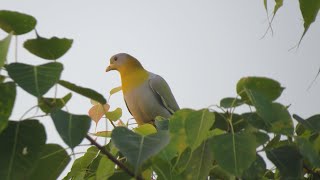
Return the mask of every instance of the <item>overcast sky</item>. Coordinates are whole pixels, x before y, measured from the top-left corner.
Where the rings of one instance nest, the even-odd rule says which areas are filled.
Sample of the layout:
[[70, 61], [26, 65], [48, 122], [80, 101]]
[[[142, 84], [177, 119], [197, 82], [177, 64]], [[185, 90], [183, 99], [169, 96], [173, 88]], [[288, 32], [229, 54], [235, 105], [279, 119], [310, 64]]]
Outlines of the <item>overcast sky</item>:
[[[63, 79], [94, 89], [107, 97], [109, 90], [121, 84], [118, 72], [105, 73], [105, 69], [111, 56], [120, 52], [126, 52], [139, 59], [146, 69], [162, 76], [167, 80], [180, 106], [197, 109], [216, 104], [224, 97], [236, 96], [235, 86], [238, 80], [245, 76], [266, 76], [277, 80], [286, 88], [281, 97], [278, 101], [286, 105], [291, 104], [289, 111], [300, 115], [306, 118], [319, 112], [320, 102], [320, 84], [318, 79], [309, 91], [306, 90], [320, 68], [319, 52], [320, 37], [319, 33], [320, 29], [319, 22], [312, 24], [299, 49], [287, 51], [297, 43], [303, 31], [303, 21], [299, 8], [298, 1], [285, 1], [284, 7], [280, 9], [273, 23], [274, 37], [269, 33], [265, 38], [261, 39], [267, 27], [266, 15], [262, 0], [246, 0], [220, 1], [204, 0], [200, 1], [182, 0], [161, 0], [156, 1], [144, 0], [90, 1], [62, 0], [50, 1], [30, 0], [26, 1], [12, 0], [1, 0], [1, 9], [19, 11], [32, 15], [38, 20], [37, 29], [40, 35], [44, 37], [58, 36], [74, 39], [74, 44], [68, 53], [58, 61], [64, 63]], [[17, 102], [14, 109], [13, 119], [18, 119], [25, 110], [36, 104], [36, 99], [19, 89]], [[22, 46], [24, 40], [35, 37], [33, 32], [19, 37], [19, 61], [32, 64], [40, 64], [48, 62], [28, 53]], [[69, 111], [78, 114], [86, 114], [91, 106], [89, 100], [73, 93], [73, 98], [68, 104]], [[47, 143], [59, 143], [66, 147], [58, 135], [50, 118], [45, 118], [41, 121], [47, 126]], [[111, 110], [120, 107], [124, 110], [123, 120], [131, 117], [126, 109], [121, 92], [111, 98]], [[68, 91], [59, 87], [58, 95], [63, 97]], [[9, 56], [13, 58], [13, 47]], [[54, 95], [51, 90], [46, 96]], [[0, 31], [0, 38], [6, 35]], [[98, 129], [103, 129], [103, 122]], [[274, 4], [270, 4], [270, 10]]]

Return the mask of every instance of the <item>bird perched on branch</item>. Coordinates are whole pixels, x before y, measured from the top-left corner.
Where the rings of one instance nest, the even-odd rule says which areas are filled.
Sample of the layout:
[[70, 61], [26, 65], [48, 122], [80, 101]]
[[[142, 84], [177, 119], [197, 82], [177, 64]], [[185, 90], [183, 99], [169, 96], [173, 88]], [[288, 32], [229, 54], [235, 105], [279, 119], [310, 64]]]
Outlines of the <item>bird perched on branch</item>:
[[145, 70], [141, 64], [137, 59], [130, 55], [125, 53], [121, 53], [115, 55], [110, 58], [110, 65], [107, 67], [106, 72], [113, 70], [117, 70], [121, 74], [122, 88], [125, 102], [129, 111], [132, 115], [139, 125], [146, 123], [153, 123], [155, 117], [160, 116], [167, 118], [171, 116], [175, 111], [179, 110], [179, 107], [172, 93], [170, 88], [165, 80], [160, 76]]

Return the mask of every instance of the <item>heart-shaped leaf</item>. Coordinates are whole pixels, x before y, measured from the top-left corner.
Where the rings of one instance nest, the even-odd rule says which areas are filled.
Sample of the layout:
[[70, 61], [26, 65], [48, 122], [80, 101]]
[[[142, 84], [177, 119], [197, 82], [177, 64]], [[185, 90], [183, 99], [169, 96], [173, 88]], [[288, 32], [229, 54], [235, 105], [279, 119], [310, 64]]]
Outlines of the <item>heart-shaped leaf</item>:
[[157, 132], [156, 128], [152, 125], [147, 123], [147, 124], [140, 125], [139, 127], [133, 129], [133, 131], [143, 136], [149, 135], [152, 134], [157, 133]]
[[214, 156], [215, 159], [218, 163], [220, 167], [233, 174], [237, 176], [241, 176], [244, 171], [249, 168], [251, 164], [256, 158], [256, 141], [254, 136], [248, 133], [243, 133], [229, 134], [222, 134], [224, 135], [215, 136], [211, 139], [211, 143]]
[[27, 33], [34, 29], [37, 23], [36, 19], [33, 17], [29, 15], [17, 12], [5, 10], [1, 10], [0, 13], [0, 28], [4, 30], [5, 32], [9, 33], [13, 32], [14, 35], [19, 35]]
[[16, 96], [16, 87], [15, 83], [11, 82], [6, 82], [8, 83], [0, 83], [0, 124], [0, 133], [6, 128], [8, 121], [8, 119], [10, 116], [11, 115], [15, 100]]
[[229, 97], [225, 98], [220, 101], [220, 106], [224, 108], [231, 108], [239, 106], [245, 103], [241, 100], [241, 99]]
[[12, 34], [9, 34], [7, 37], [2, 40], [0, 40], [0, 68], [4, 66], [2, 65], [4, 65], [6, 60], [7, 60], [7, 56], [9, 48], [9, 47], [11, 40]]
[[96, 105], [95, 105], [90, 109], [88, 113], [91, 119], [97, 124], [103, 116], [103, 115], [109, 111], [110, 106], [108, 104], [100, 105], [102, 104], [98, 104]]
[[72, 39], [68, 39], [64, 38], [62, 39], [55, 37], [48, 39], [39, 36], [35, 39], [32, 39], [28, 40], [24, 43], [24, 47], [31, 53], [35, 55], [44, 59], [50, 60], [54, 60], [58, 59], [62, 56], [71, 48], [73, 41]]
[[80, 144], [86, 135], [89, 129], [91, 124], [91, 118], [85, 115], [76, 115], [57, 109], [51, 113], [51, 117], [53, 120], [56, 128], [60, 136], [63, 140], [69, 147], [73, 148]]
[[71, 99], [72, 95], [73, 94], [69, 93], [67, 95], [62, 98], [46, 98], [40, 97], [38, 100], [38, 104], [41, 110], [46, 113], [48, 114], [49, 113], [53, 110], [55, 109], [59, 109], [63, 108], [70, 99]]
[[169, 134], [165, 131], [161, 131], [157, 133], [146, 136], [142, 136], [131, 131], [125, 127], [116, 127], [112, 132], [112, 141], [114, 144], [127, 159], [128, 159], [129, 163], [133, 165], [135, 170], [136, 176], [141, 165], [148, 159], [152, 156], [158, 153], [162, 149], [169, 143]]
[[37, 97], [40, 97], [50, 90], [49, 89], [53, 86], [59, 81], [61, 73], [63, 69], [63, 65], [61, 63], [54, 62], [36, 66], [34, 66], [21, 63], [12, 63], [6, 66], [6, 68], [10, 77], [23, 89], [29, 93]]
[[95, 91], [91, 89], [78, 86], [72, 83], [62, 80], [60, 80], [59, 83], [62, 86], [68, 89], [84, 96], [93, 100], [97, 101], [102, 104], [106, 104], [107, 102], [105, 98], [102, 95]]
[[112, 121], [116, 121], [120, 119], [122, 115], [122, 109], [120, 108], [116, 108], [114, 111], [106, 112], [106, 114], [105, 114], [108, 119]]
[[56, 180], [66, 167], [70, 161], [71, 160], [68, 154], [64, 148], [57, 144], [46, 144], [43, 148], [42, 152], [41, 153], [40, 159], [33, 172], [28, 178], [29, 179], [41, 179], [52, 180]]
[[46, 140], [46, 135], [44, 127], [39, 121], [35, 120], [25, 120], [20, 122], [14, 121], [9, 121], [8, 127], [0, 134], [0, 141], [1, 145], [0, 152], [0, 157], [1, 161], [0, 166], [0, 171], [1, 179], [25, 179], [30, 175], [37, 163], [39, 159]]

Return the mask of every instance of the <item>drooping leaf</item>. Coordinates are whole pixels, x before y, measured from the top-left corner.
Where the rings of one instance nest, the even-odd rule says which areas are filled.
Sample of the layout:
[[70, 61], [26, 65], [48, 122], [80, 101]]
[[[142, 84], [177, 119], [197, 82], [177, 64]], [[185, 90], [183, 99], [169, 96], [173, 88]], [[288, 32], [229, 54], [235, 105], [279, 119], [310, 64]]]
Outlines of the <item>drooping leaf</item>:
[[133, 129], [134, 132], [139, 134], [143, 136], [149, 135], [152, 134], [157, 133], [157, 129], [152, 125], [147, 123], [147, 124], [140, 125], [139, 127]]
[[97, 124], [103, 116], [103, 115], [109, 111], [110, 106], [107, 104], [101, 105], [103, 104], [98, 104], [96, 105], [95, 105], [91, 108], [90, 109], [88, 113], [88, 114], [93, 121]]
[[0, 124], [0, 134], [7, 126], [8, 120], [12, 112], [16, 96], [16, 87], [15, 83], [11, 82], [6, 82], [8, 83], [0, 83]]
[[266, 154], [269, 160], [279, 169], [281, 177], [287, 179], [302, 179], [302, 157], [296, 147], [288, 145], [284, 145], [286, 146], [279, 147], [271, 150], [266, 150]]
[[229, 97], [225, 98], [223, 98], [220, 102], [220, 106], [224, 108], [233, 108], [241, 105], [245, 103], [241, 100], [241, 99]]
[[242, 178], [245, 179], [263, 179], [264, 174], [265, 176], [266, 168], [266, 164], [262, 157], [261, 156], [257, 154], [256, 157], [256, 159], [247, 170], [244, 171]]
[[295, 137], [295, 139], [296, 141], [301, 154], [302, 154], [303, 158], [304, 157], [311, 163], [313, 167], [318, 168], [316, 167], [320, 167], [320, 156], [316, 149], [314, 148], [312, 144], [308, 139], [300, 137]]
[[7, 55], [9, 50], [9, 46], [11, 41], [12, 34], [9, 34], [7, 37], [1, 40], [0, 41], [0, 68], [3, 67], [7, 59]]
[[43, 148], [42, 152], [41, 153], [40, 159], [38, 163], [32, 173], [28, 178], [30, 179], [37, 180], [44, 180], [42, 179], [51, 180], [56, 180], [66, 167], [70, 161], [71, 159], [68, 154], [64, 148], [57, 144], [46, 144]]
[[48, 39], [39, 36], [35, 39], [30, 39], [24, 42], [24, 47], [31, 53], [35, 55], [44, 59], [51, 60], [56, 60], [60, 58], [62, 56], [71, 48], [73, 41], [74, 40], [70, 39], [62, 38], [62, 39], [55, 37]]
[[120, 86], [118, 87], [116, 87], [111, 90], [110, 91], [110, 96], [122, 90], [122, 87]]
[[[115, 168], [115, 164], [108, 158], [104, 155], [102, 155], [100, 160], [99, 165], [96, 172], [96, 179], [107, 179], [114, 174]], [[112, 144], [110, 148], [110, 153], [114, 156], [116, 156], [118, 153], [117, 147], [116, 149]]]
[[299, 115], [294, 114], [293, 116], [295, 120], [296, 120], [300, 123], [306, 128], [312, 131], [313, 132], [320, 132], [320, 114], [312, 116], [305, 120], [298, 116]]
[[226, 134], [221, 135], [217, 136], [214, 136], [211, 140], [212, 149], [214, 158], [218, 163], [220, 167], [233, 174], [237, 176], [241, 176], [244, 171], [249, 168], [251, 164], [256, 158], [256, 144], [255, 137], [248, 133], [241, 133], [231, 134]]
[[213, 160], [212, 153], [210, 149], [209, 142], [205, 141], [192, 153], [192, 157], [191, 158], [188, 162], [185, 169], [181, 174], [180, 176], [182, 176], [184, 180], [185, 179], [191, 179], [196, 180], [207, 179], [207, 178], [212, 167]]
[[62, 80], [61, 79], [58, 83], [62, 86], [68, 89], [86, 97], [94, 100], [97, 101], [102, 104], [106, 104], [107, 102], [105, 98], [102, 95], [95, 91], [91, 89], [78, 86], [72, 83]]
[[0, 175], [1, 179], [24, 179], [31, 174], [40, 158], [41, 152], [45, 144], [46, 138], [46, 134], [43, 125], [36, 120], [25, 120], [20, 122], [14, 121], [9, 121], [8, 127], [0, 134], [0, 144], [1, 142], [0, 155], [1, 162], [0, 165]]
[[283, 0], [275, 0], [275, 5], [273, 11], [273, 15], [272, 19], [274, 19], [275, 16], [278, 11], [282, 6], [283, 4]]
[[116, 121], [120, 119], [122, 115], [122, 110], [121, 108], [117, 108], [113, 111], [110, 111], [105, 113], [105, 115], [107, 118], [108, 119], [112, 121]]
[[291, 116], [286, 107], [278, 103], [273, 103], [272, 106], [272, 110], [275, 118], [272, 123], [272, 129], [271, 127], [272, 132], [282, 134], [289, 135], [289, 136], [293, 135], [294, 131], [293, 122], [291, 118]]
[[129, 163], [133, 166], [135, 170], [135, 174], [137, 174], [141, 165], [148, 159], [162, 150], [169, 142], [169, 137], [168, 132], [163, 131], [153, 134], [146, 136], [142, 136], [131, 131], [125, 127], [116, 127], [112, 132], [112, 141], [114, 144], [127, 159]]
[[206, 140], [208, 132], [213, 124], [215, 119], [214, 118], [214, 114], [208, 111], [208, 109], [204, 109], [202, 110], [196, 111], [189, 113], [187, 117], [186, 115], [185, 125], [185, 129], [187, 137], [187, 141], [192, 150], [196, 149], [201, 144]]
[[109, 137], [110, 139], [112, 132], [113, 131], [101, 131], [94, 133], [89, 133], [95, 136], [102, 137]]
[[88, 167], [96, 157], [98, 155], [99, 151], [98, 147], [92, 146], [86, 150], [88, 151], [81, 157], [75, 160], [75, 161], [72, 166], [71, 170], [64, 179], [83, 179], [86, 173]]
[[300, 8], [300, 10], [302, 14], [304, 21], [304, 31], [299, 41], [299, 45], [300, 44], [303, 38], [308, 30], [310, 26], [316, 19], [318, 12], [320, 8], [320, 0], [299, 0]]
[[34, 66], [21, 63], [13, 63], [9, 64], [6, 68], [10, 77], [23, 89], [29, 93], [37, 97], [41, 97], [43, 95], [54, 85], [59, 81], [61, 73], [63, 69], [63, 65], [61, 63], [53, 62], [37, 66]]
[[254, 91], [260, 94], [266, 99], [270, 101], [273, 101], [277, 99], [281, 94], [284, 89], [285, 88], [281, 87], [280, 83], [272, 79], [267, 78], [263, 77], [247, 77], [240, 79], [237, 84], [237, 93], [241, 96], [242, 100], [247, 101], [245, 102], [249, 101], [249, 98], [245, 90], [246, 89], [251, 90], [249, 91]]
[[27, 33], [34, 29], [37, 23], [36, 19], [33, 17], [29, 15], [13, 11], [3, 10], [1, 10], [0, 13], [0, 28], [6, 32], [9, 33], [13, 32], [14, 35], [19, 35]]
[[76, 115], [63, 111], [59, 109], [54, 110], [56, 111], [51, 112], [51, 117], [60, 136], [63, 140], [69, 147], [73, 148], [80, 144], [83, 139], [86, 135], [89, 129], [91, 124], [91, 118], [85, 115]]
[[55, 109], [59, 109], [63, 108], [70, 99], [71, 99], [72, 95], [73, 94], [69, 93], [62, 98], [48, 98], [40, 97], [38, 100], [38, 104], [41, 110], [44, 112], [48, 114], [49, 113], [53, 110]]

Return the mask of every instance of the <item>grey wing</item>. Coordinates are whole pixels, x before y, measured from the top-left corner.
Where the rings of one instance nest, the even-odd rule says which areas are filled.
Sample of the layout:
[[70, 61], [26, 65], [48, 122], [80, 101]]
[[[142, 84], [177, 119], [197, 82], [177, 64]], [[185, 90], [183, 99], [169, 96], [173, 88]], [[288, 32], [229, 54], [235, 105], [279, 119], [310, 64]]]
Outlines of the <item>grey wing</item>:
[[158, 75], [152, 74], [151, 78], [149, 80], [149, 85], [157, 97], [158, 95], [158, 99], [160, 99], [164, 107], [172, 114], [176, 111], [180, 109], [173, 95], [169, 86], [165, 80], [160, 76]]

